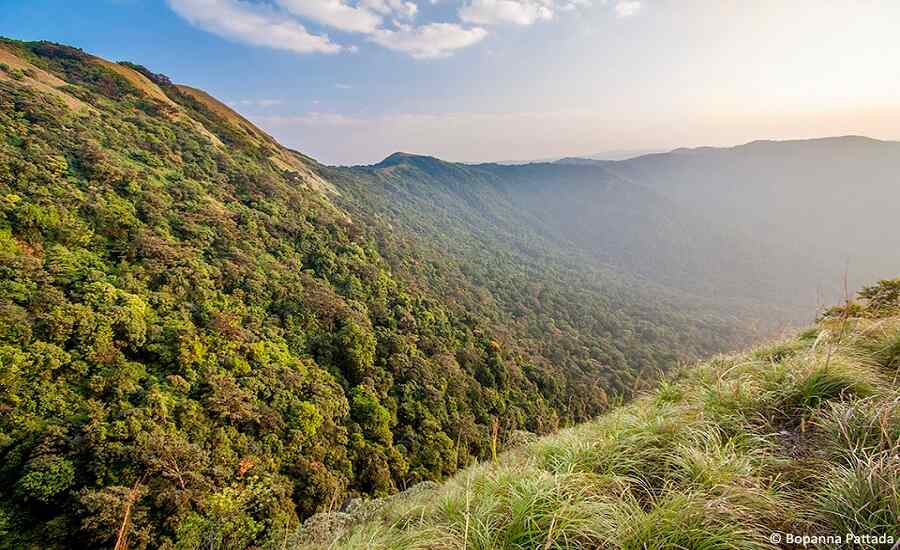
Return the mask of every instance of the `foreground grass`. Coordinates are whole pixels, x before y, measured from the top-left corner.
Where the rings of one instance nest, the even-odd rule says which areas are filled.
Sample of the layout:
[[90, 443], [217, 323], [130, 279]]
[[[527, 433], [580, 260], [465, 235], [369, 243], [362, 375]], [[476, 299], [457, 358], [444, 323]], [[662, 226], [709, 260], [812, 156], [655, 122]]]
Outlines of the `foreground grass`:
[[900, 317], [874, 319], [832, 319], [795, 338], [739, 355], [715, 358], [662, 383], [655, 391], [590, 422], [503, 454], [497, 462], [470, 467], [442, 485], [378, 503], [354, 514], [335, 514], [315, 516], [295, 537], [293, 547], [349, 549], [548, 549], [593, 548], [647, 549], [666, 548], [731, 549], [771, 548], [771, 532], [816, 535], [900, 535], [900, 394], [896, 391], [900, 352]]

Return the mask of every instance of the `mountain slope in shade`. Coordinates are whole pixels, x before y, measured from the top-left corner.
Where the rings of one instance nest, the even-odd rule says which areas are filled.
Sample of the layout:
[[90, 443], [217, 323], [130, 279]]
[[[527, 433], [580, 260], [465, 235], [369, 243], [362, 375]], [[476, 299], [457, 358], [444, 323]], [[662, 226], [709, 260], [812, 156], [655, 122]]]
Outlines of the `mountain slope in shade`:
[[[858, 137], [781, 142], [756, 142], [729, 149], [705, 148], [680, 150], [619, 161], [568, 159], [555, 163], [534, 163], [522, 166], [441, 164], [435, 159], [417, 162], [420, 170], [464, 188], [471, 193], [499, 192], [498, 196], [478, 200], [506, 203], [511, 211], [518, 211], [521, 222], [544, 235], [569, 243], [593, 260], [674, 289], [732, 304], [754, 304], [773, 309], [769, 316], [808, 320], [813, 309], [842, 296], [846, 274], [849, 288], [899, 270], [900, 259], [883, 251], [899, 246], [895, 207], [900, 187], [900, 144]], [[396, 164], [395, 156], [382, 164]]]
[[[661, 287], [684, 296], [688, 302], [726, 306], [748, 318], [772, 321], [801, 321], [811, 319], [815, 309], [827, 296], [802, 278], [839, 286], [844, 266], [825, 253], [834, 249], [805, 248], [789, 240], [772, 246], [775, 235], [749, 231], [736, 223], [725, 223], [650, 186], [637, 183], [621, 171], [620, 163], [586, 162], [581, 164], [539, 163], [517, 166], [493, 164], [471, 165], [444, 162], [434, 158], [398, 153], [371, 167], [360, 167], [354, 170], [335, 169], [330, 177], [341, 188], [343, 180], [361, 182], [365, 191], [356, 201], [363, 203], [382, 193], [386, 200], [371, 204], [369, 210], [392, 213], [391, 221], [408, 221], [416, 232], [438, 239], [456, 232], [504, 235], [490, 248], [491, 254], [518, 240], [518, 251], [535, 245], [573, 259], [578, 271], [590, 271], [592, 266]], [[468, 264], [479, 261], [477, 252], [487, 246], [484, 238], [471, 247]], [[453, 247], [466, 240], [463, 235], [446, 244]]]
[[836, 287], [846, 270], [852, 287], [900, 270], [900, 257], [883, 251], [900, 248], [900, 235], [896, 230], [897, 202], [900, 191], [900, 143], [849, 136], [832, 138], [778, 142], [762, 141], [727, 149], [708, 148], [681, 150], [602, 165], [605, 169], [666, 196], [683, 207], [691, 209], [718, 226], [729, 227], [748, 235], [769, 249], [798, 259], [799, 268], [785, 270], [783, 275], [807, 281], [810, 286]]

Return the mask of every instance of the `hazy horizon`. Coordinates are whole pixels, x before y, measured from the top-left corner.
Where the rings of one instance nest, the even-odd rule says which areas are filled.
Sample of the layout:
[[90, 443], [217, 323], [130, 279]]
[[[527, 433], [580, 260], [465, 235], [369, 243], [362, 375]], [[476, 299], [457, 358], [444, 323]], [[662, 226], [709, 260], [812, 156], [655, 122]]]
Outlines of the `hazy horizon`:
[[703, 1], [640, 0], [302, 0], [104, 0], [76, 6], [59, 0], [10, 0], [0, 15], [0, 35], [26, 40], [48, 40], [75, 45], [102, 57], [139, 63], [217, 96], [287, 145], [328, 164], [370, 164], [398, 150], [465, 162], [512, 161], [592, 155], [602, 151], [659, 150], [700, 146], [729, 146], [761, 139], [793, 139], [860, 134], [880, 139], [900, 139], [900, 70], [900, 40], [894, 32], [900, 19], [900, 3], [884, 1], [782, 2], [771, 0], [740, 4]]
[[338, 163], [333, 165], [347, 167], [376, 165], [395, 154], [400, 154], [425, 157], [437, 158], [442, 161], [469, 165], [490, 164], [508, 165], [512, 166], [532, 164], [551, 163], [568, 159], [611, 161], [617, 162], [631, 160], [650, 155], [662, 155], [683, 150], [717, 149], [722, 150], [735, 149], [757, 143], [775, 143], [808, 142], [850, 139], [860, 139], [886, 143], [900, 143], [900, 140], [890, 139], [883, 139], [871, 136], [855, 134], [827, 135], [797, 138], [788, 137], [780, 139], [758, 138], [734, 143], [683, 145], [671, 147], [631, 150], [613, 150], [539, 158], [508, 159], [498, 160], [473, 160], [448, 158], [426, 152], [405, 151], [399, 150], [386, 154], [383, 158], [370, 162], [346, 164]]

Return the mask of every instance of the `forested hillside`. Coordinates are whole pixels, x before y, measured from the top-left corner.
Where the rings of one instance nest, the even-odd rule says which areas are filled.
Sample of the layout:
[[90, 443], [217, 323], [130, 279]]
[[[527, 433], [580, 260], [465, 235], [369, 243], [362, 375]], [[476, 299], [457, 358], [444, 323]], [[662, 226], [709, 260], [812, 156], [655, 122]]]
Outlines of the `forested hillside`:
[[[747, 333], [733, 313], [712, 298], [689, 294], [650, 282], [634, 272], [617, 271], [541, 223], [537, 215], [520, 207], [498, 180], [480, 168], [398, 153], [376, 166], [347, 169], [323, 168], [322, 172], [342, 193], [334, 200], [357, 219], [371, 219], [376, 240], [382, 242], [398, 272], [430, 280], [429, 286], [447, 296], [475, 296], [481, 301], [487, 300], [503, 321], [501, 326], [515, 341], [569, 373], [585, 369], [586, 364], [610, 373], [603, 385], [627, 389], [635, 380], [625, 373], [662, 369], [686, 349], [694, 356], [740, 343]], [[644, 199], [641, 189], [631, 186], [620, 194], [634, 193]], [[614, 187], [605, 194], [609, 200], [615, 199], [620, 190]], [[613, 206], [598, 204], [598, 209], [616, 210]], [[466, 303], [467, 309], [478, 308], [478, 303]], [[623, 220], [628, 214], [618, 212], [616, 220]], [[452, 269], [432, 269], [436, 264]], [[626, 200], [617, 201], [626, 210]]]
[[[579, 292], [590, 285], [583, 280], [592, 276], [606, 287], [601, 294], [606, 294], [615, 279], [636, 291], [655, 285], [655, 295], [679, 296], [680, 308], [692, 308], [700, 317], [713, 311], [742, 316], [744, 323], [756, 318], [774, 325], [779, 321], [810, 321], [816, 291], [783, 283], [782, 269], [797, 268], [801, 261], [725, 225], [714, 223], [652, 189], [631, 182], [600, 165], [538, 163], [518, 166], [490, 164], [464, 165], [421, 156], [397, 154], [374, 166], [337, 171], [328, 177], [340, 187], [362, 188], [356, 203], [371, 204], [370, 209], [389, 216], [389, 221], [407, 223], [413, 231], [444, 243], [444, 247], [468, 247], [466, 266], [470, 269], [488, 256], [519, 254], [516, 264], [536, 263], [541, 270], [558, 264], [567, 282], [577, 280]], [[839, 282], [841, 270], [833, 274]], [[816, 264], [801, 264], [812, 269]], [[495, 262], [487, 259], [489, 269]]]
[[[434, 239], [457, 233], [446, 246], [458, 246], [472, 231], [490, 235], [503, 232], [502, 247], [492, 246], [483, 238], [473, 250], [509, 251], [505, 244], [517, 241], [516, 249], [535, 259], [538, 248], [573, 260], [579, 276], [598, 266], [608, 274], [614, 272], [666, 288], [669, 292], [692, 296], [685, 303], [701, 305], [707, 313], [720, 306], [748, 321], [809, 323], [814, 309], [842, 298], [845, 275], [850, 289], [900, 270], [898, 256], [882, 252], [900, 246], [893, 226], [900, 179], [900, 143], [850, 137], [802, 141], [757, 142], [729, 149], [702, 148], [647, 155], [621, 162], [568, 159], [554, 163], [464, 165], [421, 156], [397, 154], [374, 166], [355, 168], [352, 178], [331, 177], [338, 182], [350, 179], [367, 190], [357, 202], [372, 202], [372, 208]], [[380, 193], [390, 208], [372, 201]], [[470, 253], [467, 267], [479, 256]]]
[[110, 63], [68, 46], [0, 41], [0, 548], [112, 547], [125, 537], [129, 548], [232, 548], [264, 545], [295, 529], [302, 517], [339, 506], [349, 495], [384, 495], [423, 480], [441, 478], [496, 451], [515, 429], [541, 433], [590, 417], [681, 360], [735, 346], [750, 333], [707, 299], [669, 290], [633, 274], [602, 266], [577, 249], [516, 219], [509, 203], [472, 194], [468, 203], [445, 202], [448, 182], [387, 164], [374, 169], [331, 169], [286, 148], [201, 90], [179, 85], [138, 65]]

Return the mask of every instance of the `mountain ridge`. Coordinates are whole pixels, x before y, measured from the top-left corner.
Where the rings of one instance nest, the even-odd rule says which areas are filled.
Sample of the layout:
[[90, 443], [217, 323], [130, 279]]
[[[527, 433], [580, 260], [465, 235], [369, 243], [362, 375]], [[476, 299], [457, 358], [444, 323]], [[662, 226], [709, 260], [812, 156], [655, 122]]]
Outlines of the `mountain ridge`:
[[[791, 145], [825, 143], [847, 144], [851, 142], [888, 145], [900, 143], [900, 141], [853, 134], [806, 138], [760, 139], [729, 146], [710, 146], [680, 147], [666, 151], [613, 151], [613, 153], [634, 153], [624, 158], [600, 158], [606, 154], [602, 153], [587, 155], [572, 155], [556, 158], [516, 161], [449, 161], [434, 155], [410, 153], [398, 151], [389, 155], [373, 165], [382, 164], [393, 156], [410, 157], [427, 157], [451, 164], [516, 166], [535, 164], [552, 164], [581, 163], [602, 165], [606, 163], [624, 162], [658, 155], [687, 154], [694, 152], [710, 152], [749, 149], [769, 145]], [[372, 165], [361, 164], [349, 166], [363, 167]]]
[[[583, 248], [597, 251], [596, 258], [616, 268], [643, 274], [658, 282], [697, 294], [707, 288], [723, 296], [743, 295], [770, 304], [796, 304], [799, 311], [811, 312], [818, 304], [838, 298], [845, 265], [839, 258], [856, 257], [862, 259], [850, 263], [851, 287], [898, 267], [872, 250], [863, 231], [856, 240], [848, 235], [835, 240], [834, 246], [822, 243], [803, 198], [814, 188], [803, 180], [814, 178], [824, 162], [834, 167], [824, 169], [831, 181], [824, 189], [836, 196], [852, 192], [852, 176], [845, 164], [859, 154], [890, 163], [893, 143], [862, 137], [846, 136], [811, 140], [759, 141], [729, 148], [706, 148], [689, 153], [679, 152], [661, 153], [620, 161], [533, 163], [513, 166], [494, 163], [471, 164], [448, 162], [430, 156], [399, 153], [374, 166], [382, 168], [414, 167], [450, 186], [478, 184], [504, 190], [501, 198], [495, 200], [532, 201], [535, 193], [552, 192], [541, 203], [519, 202], [520, 211], [543, 218], [553, 226], [542, 228], [567, 241], [580, 241]], [[641, 188], [630, 191], [636, 198], [618, 211], [604, 211], [603, 189], [612, 181]], [[640, 245], [622, 229], [648, 227], [671, 218], [679, 218], [679, 230], [644, 236]], [[753, 182], [758, 165], [773, 163], [772, 178], [783, 180], [778, 189], [764, 179]], [[711, 274], [704, 263], [714, 250], [729, 264], [720, 274]], [[629, 209], [635, 211], [635, 201], [645, 202], [645, 213], [627, 223], [611, 221]], [[828, 218], [839, 216], [842, 207], [860, 202], [858, 198], [843, 202], [831, 202], [821, 215]], [[871, 215], [872, 232], [885, 232], [888, 212]], [[698, 163], [677, 188], [665, 180], [686, 170], [684, 162]], [[873, 185], [890, 188], [891, 174], [886, 170], [871, 179]], [[778, 173], [779, 158], [795, 163], [788, 176]], [[732, 183], [716, 183], [747, 180], [744, 191], [728, 191]], [[774, 210], [765, 206], [784, 197], [793, 200]], [[768, 221], [781, 224], [777, 231], [757, 224]], [[783, 271], [766, 273], [765, 264], [782, 266]], [[741, 213], [738, 204], [754, 204], [753, 211]], [[704, 182], [703, 191], [690, 188], [691, 181]], [[796, 244], [789, 242], [793, 235], [804, 235], [804, 240]], [[796, 273], [796, 277], [782, 277], [781, 272]], [[652, 206], [668, 200], [667, 208]], [[556, 208], [556, 215], [548, 219], [550, 208]], [[710, 287], [710, 276], [721, 279]], [[810, 312], [793, 318], [810, 319]], [[807, 225], [793, 219], [809, 218]]]

